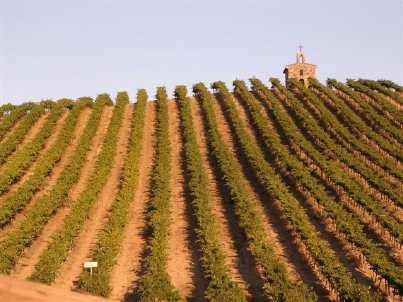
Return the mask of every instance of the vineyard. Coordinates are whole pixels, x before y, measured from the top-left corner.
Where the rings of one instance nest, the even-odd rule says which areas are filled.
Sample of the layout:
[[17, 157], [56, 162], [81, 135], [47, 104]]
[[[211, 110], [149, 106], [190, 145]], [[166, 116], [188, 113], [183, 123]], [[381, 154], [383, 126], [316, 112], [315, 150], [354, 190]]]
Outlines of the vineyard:
[[[107, 94], [99, 94], [95, 100], [88, 97], [12, 105], [0, 106], [0, 273], [50, 285], [55, 288], [77, 291], [117, 301], [291, 301], [403, 301], [403, 87], [386, 80], [349, 80], [344, 84], [330, 78], [325, 85], [310, 77], [308, 87], [291, 78], [288, 89], [273, 77], [267, 84], [254, 77], [248, 81], [235, 80], [230, 88], [223, 82], [175, 87], [173, 100], [164, 86], [157, 88], [156, 101], [141, 88], [134, 98], [120, 91], [114, 100]], [[83, 268], [83, 262], [97, 262], [98, 267], [91, 270]]]

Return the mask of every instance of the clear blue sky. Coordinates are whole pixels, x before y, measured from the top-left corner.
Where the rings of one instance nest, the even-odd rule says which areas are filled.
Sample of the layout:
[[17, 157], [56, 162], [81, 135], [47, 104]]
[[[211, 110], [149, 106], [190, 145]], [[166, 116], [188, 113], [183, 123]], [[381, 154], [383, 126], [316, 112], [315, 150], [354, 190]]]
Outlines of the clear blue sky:
[[0, 103], [19, 103], [49, 98], [55, 100], [64, 97], [75, 99], [80, 96], [94, 96], [107, 91], [113, 98], [118, 91], [127, 90], [134, 101], [137, 88], [146, 88], [150, 96], [155, 95], [155, 87], [165, 85], [171, 94], [175, 85], [182, 84], [190, 85], [201, 80], [207, 84], [217, 80], [223, 80], [230, 84], [235, 78], [246, 79], [254, 75], [264, 81], [273, 76], [283, 80], [282, 72], [285, 65], [294, 62], [298, 43], [303, 43], [308, 63], [318, 64], [317, 75], [320, 81], [324, 81], [329, 77], [343, 81], [347, 78], [389, 79], [403, 85], [403, 2], [382, 0], [374, 1], [190, 1], [146, 1], [21, 1], [1, 0], [1, 80]]

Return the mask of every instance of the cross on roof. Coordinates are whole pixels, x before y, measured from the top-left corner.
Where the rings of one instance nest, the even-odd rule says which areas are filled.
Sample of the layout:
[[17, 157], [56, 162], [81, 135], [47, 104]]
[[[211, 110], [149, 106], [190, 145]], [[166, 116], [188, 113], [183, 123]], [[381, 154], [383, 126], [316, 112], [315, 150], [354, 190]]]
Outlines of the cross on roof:
[[298, 46], [300, 50], [301, 52], [303, 47], [301, 44], [301, 42], [299, 46]]

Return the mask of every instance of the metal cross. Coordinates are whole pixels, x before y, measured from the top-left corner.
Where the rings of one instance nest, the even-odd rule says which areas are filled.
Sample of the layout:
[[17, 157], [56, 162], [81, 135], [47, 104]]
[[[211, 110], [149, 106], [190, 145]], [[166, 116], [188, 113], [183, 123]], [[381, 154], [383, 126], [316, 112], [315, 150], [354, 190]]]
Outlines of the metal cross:
[[300, 50], [301, 52], [303, 47], [301, 44], [301, 42], [299, 46], [298, 46]]

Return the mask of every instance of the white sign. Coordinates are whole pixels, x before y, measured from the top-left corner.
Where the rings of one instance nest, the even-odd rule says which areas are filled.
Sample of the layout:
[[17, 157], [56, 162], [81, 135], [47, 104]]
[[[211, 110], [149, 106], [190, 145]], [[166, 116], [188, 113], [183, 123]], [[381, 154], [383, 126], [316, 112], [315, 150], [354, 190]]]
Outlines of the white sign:
[[84, 268], [91, 268], [98, 267], [98, 263], [96, 262], [84, 262]]

